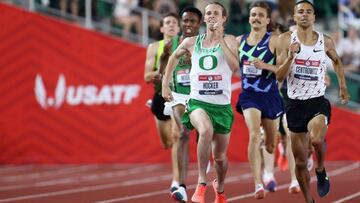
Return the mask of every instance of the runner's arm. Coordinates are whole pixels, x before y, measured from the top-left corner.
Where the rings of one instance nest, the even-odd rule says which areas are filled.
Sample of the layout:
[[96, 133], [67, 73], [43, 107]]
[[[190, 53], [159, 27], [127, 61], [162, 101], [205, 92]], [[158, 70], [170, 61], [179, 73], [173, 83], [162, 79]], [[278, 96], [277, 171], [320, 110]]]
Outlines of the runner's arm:
[[154, 82], [154, 79], [156, 79], [158, 75], [159, 75], [157, 71], [154, 71], [154, 69], [156, 57], [158, 47], [158, 43], [153, 43], [148, 46], [147, 50], [145, 63], [144, 78], [145, 82], [150, 83], [150, 82]]
[[343, 68], [342, 67], [341, 59], [340, 58], [336, 52], [335, 47], [333, 40], [329, 37], [328, 36], [324, 36], [325, 38], [325, 47], [327, 56], [332, 60], [333, 65], [339, 84], [339, 95], [342, 104], [346, 104], [348, 101], [350, 97], [348, 93], [345, 77]]
[[290, 41], [290, 32], [287, 32], [280, 35], [278, 40], [277, 41], [276, 49], [277, 51], [277, 57], [276, 64], [277, 64], [279, 68], [276, 72], [276, 76], [278, 81], [281, 82], [286, 78], [289, 73], [291, 65], [292, 65], [295, 54], [299, 48], [300, 45], [298, 43], [294, 43], [289, 46], [288, 43], [284, 43]]
[[167, 101], [171, 101], [173, 99], [171, 93], [170, 86], [169, 86], [173, 72], [180, 59], [180, 57], [184, 55], [189, 52], [190, 52], [191, 49], [190, 49], [193, 45], [195, 41], [195, 37], [190, 37], [183, 40], [183, 41], [178, 47], [171, 55], [166, 66], [162, 82], [162, 94], [163, 98]]
[[232, 35], [225, 35], [225, 37], [221, 38], [220, 39], [220, 45], [224, 53], [225, 58], [232, 71], [235, 72], [239, 69], [239, 63], [238, 48], [238, 44], [236, 38]]

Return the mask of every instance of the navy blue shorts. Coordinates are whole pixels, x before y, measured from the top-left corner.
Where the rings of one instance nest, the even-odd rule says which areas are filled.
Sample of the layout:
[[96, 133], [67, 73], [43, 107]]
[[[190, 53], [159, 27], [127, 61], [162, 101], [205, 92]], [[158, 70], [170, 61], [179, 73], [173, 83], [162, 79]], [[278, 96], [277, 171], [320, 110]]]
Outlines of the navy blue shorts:
[[274, 120], [275, 119], [281, 116], [284, 112], [284, 107], [282, 99], [279, 94], [278, 92], [264, 93], [261, 92], [243, 91], [239, 96], [236, 108], [237, 111], [242, 114], [242, 110], [244, 110], [250, 108], [255, 108], [261, 111], [261, 118], [266, 118]]

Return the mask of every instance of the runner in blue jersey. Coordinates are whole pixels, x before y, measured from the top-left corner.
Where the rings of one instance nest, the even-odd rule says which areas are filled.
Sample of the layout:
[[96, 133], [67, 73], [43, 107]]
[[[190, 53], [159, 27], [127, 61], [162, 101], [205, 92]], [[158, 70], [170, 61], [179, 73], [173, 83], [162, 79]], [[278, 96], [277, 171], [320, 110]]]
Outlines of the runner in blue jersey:
[[[275, 56], [274, 55], [277, 36], [267, 31], [267, 27], [270, 23], [270, 19], [271, 11], [268, 5], [264, 2], [254, 2], [250, 7], [250, 11], [249, 22], [251, 26], [251, 32], [238, 37], [237, 39], [240, 45], [239, 50], [240, 67], [243, 91], [239, 96], [238, 102], [236, 107], [238, 112], [243, 114], [249, 133], [248, 156], [255, 183], [255, 198], [260, 199], [264, 198], [265, 192], [263, 184], [261, 180], [261, 156], [259, 148], [261, 141], [261, 137], [260, 126], [262, 125], [265, 132], [265, 145], [266, 151], [270, 154], [274, 152], [276, 135], [277, 135], [278, 121], [283, 112], [283, 104], [277, 87], [276, 76]], [[274, 189], [276, 185], [275, 181], [267, 183], [270, 187]]]

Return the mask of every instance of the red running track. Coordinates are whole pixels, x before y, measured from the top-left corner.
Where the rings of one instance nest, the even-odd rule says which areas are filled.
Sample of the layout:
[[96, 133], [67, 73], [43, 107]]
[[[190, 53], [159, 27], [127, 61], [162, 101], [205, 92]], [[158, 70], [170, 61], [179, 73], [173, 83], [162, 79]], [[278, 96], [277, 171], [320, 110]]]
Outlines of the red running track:
[[[170, 203], [175, 202], [169, 198], [168, 190], [171, 179], [170, 164], [154, 164], [150, 165], [136, 164], [121, 164], [115, 165], [110, 165], [4, 165], [0, 166], [0, 202], [19, 202], [54, 203], [58, 202], [71, 203], [93, 202], [104, 203], [118, 202], [135, 203]], [[276, 177], [278, 184], [278, 190], [274, 193], [267, 193], [264, 200], [255, 200], [253, 196], [254, 186], [248, 163], [230, 163], [225, 188], [226, 193], [229, 202], [243, 202], [270, 203], [274, 202], [289, 203], [300, 203], [304, 202], [302, 194], [290, 195], [288, 189], [290, 178], [288, 172], [277, 172]], [[311, 172], [312, 178], [312, 192], [317, 203], [340, 202], [360, 202], [360, 162], [353, 162], [344, 161], [340, 162], [327, 162], [326, 166], [331, 182], [331, 191], [325, 198], [318, 197], [316, 193], [316, 184], [314, 171]], [[197, 175], [195, 164], [191, 164], [188, 179], [188, 196], [190, 197], [194, 191]], [[208, 187], [206, 201], [213, 202], [214, 194], [212, 187]], [[215, 175], [214, 168], [208, 175], [209, 184]]]

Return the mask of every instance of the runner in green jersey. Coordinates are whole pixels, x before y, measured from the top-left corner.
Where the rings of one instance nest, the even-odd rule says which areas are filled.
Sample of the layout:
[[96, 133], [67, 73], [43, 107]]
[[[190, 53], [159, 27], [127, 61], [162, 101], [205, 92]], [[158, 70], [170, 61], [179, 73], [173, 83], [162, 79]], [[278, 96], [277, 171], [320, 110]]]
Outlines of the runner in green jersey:
[[161, 97], [161, 77], [162, 73], [159, 70], [160, 57], [163, 52], [165, 44], [178, 34], [180, 29], [179, 26], [179, 18], [177, 14], [173, 13], [169, 13], [162, 18], [160, 31], [164, 34], [164, 39], [160, 41], [149, 44], [147, 51], [145, 64], [144, 79], [148, 83], [152, 83], [154, 86], [154, 95], [152, 99], [151, 110], [154, 115], [156, 125], [158, 133], [160, 136], [162, 146], [166, 149], [171, 148], [172, 152], [173, 177], [173, 181], [170, 187], [172, 190], [176, 190], [178, 186], [179, 173], [178, 172], [177, 159], [176, 150], [173, 144], [173, 138], [174, 136], [171, 128], [172, 124], [170, 117], [163, 114], [165, 100]]
[[[199, 174], [197, 187], [191, 199], [193, 202], [205, 202], [206, 181], [206, 168], [209, 160], [211, 145], [213, 145], [212, 152], [215, 162], [215, 166], [217, 177], [213, 182], [213, 186], [215, 190], [215, 203], [226, 202], [226, 198], [224, 194], [224, 184], [227, 168], [227, 151], [233, 119], [233, 112], [230, 104], [231, 96], [231, 75], [239, 69], [238, 52], [238, 44], [234, 36], [228, 35], [224, 35], [224, 25], [227, 19], [226, 9], [220, 3], [210, 3], [205, 8], [205, 15], [204, 20], [206, 24], [206, 34], [194, 37], [186, 38], [169, 58], [162, 84], [162, 95], [166, 101], [172, 101], [173, 97], [169, 84], [173, 72], [181, 57], [187, 53], [191, 53], [192, 61], [192, 67], [190, 73], [190, 83], [191, 91], [187, 110], [181, 120], [186, 126], [195, 128], [199, 134], [199, 139], [197, 148], [198, 162], [198, 170]], [[221, 115], [219, 109], [222, 109]]]
[[[181, 202], [187, 201], [186, 187], [185, 184], [186, 175], [188, 168], [188, 161], [189, 157], [188, 153], [189, 137], [190, 132], [181, 122], [181, 118], [185, 111], [186, 100], [188, 100], [190, 91], [190, 79], [189, 75], [191, 67], [191, 60], [189, 53], [181, 57], [173, 73], [172, 80], [172, 93], [174, 97], [173, 101], [165, 103], [164, 115], [167, 108], [172, 110], [171, 117], [177, 124], [172, 126], [174, 131], [180, 132], [180, 139], [174, 139], [174, 144], [177, 150], [179, 173], [179, 179], [180, 187], [171, 194], [172, 198]], [[185, 38], [197, 35], [201, 24], [202, 15], [201, 11], [194, 7], [190, 6], [185, 8], [181, 11], [181, 22], [182, 36], [173, 38], [165, 47], [164, 53], [162, 54], [161, 59], [160, 71], [165, 68], [171, 53], [174, 52], [179, 45]]]

